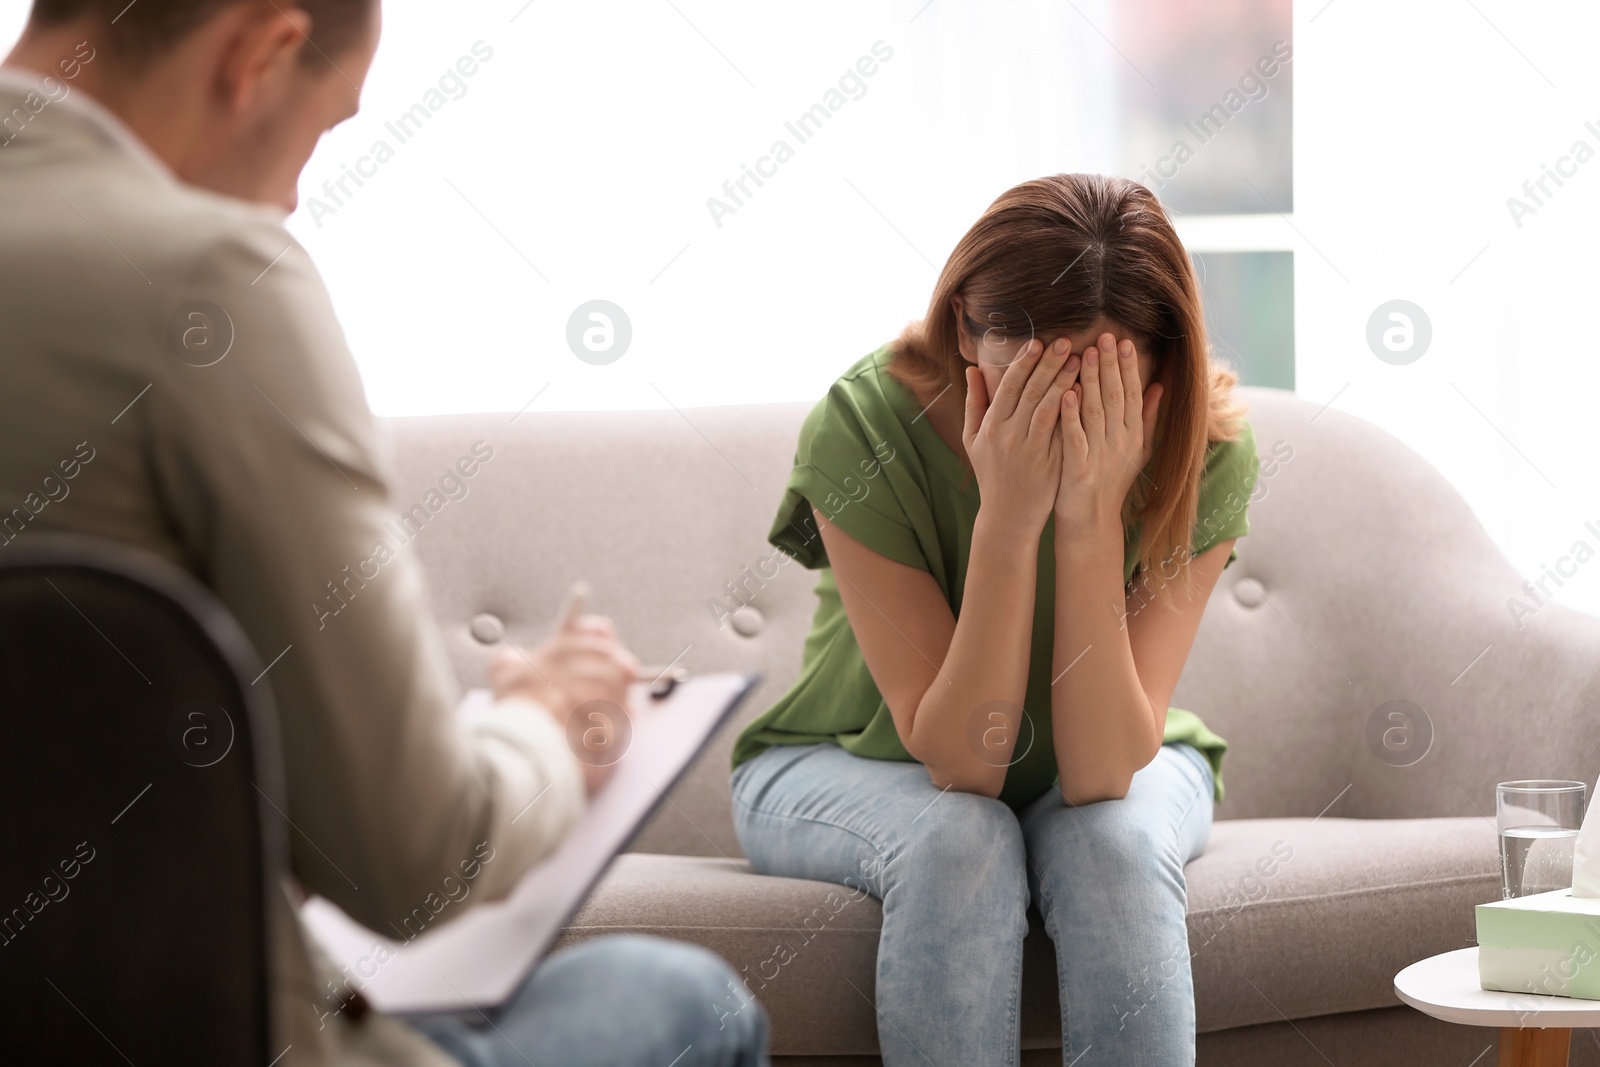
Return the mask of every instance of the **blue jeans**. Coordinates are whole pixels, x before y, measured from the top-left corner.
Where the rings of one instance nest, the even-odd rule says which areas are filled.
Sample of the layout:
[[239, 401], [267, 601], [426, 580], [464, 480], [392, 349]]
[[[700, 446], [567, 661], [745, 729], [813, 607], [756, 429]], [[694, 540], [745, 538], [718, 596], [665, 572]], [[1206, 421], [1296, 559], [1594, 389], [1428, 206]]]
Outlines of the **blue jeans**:
[[768, 1022], [762, 1007], [752, 999], [727, 962], [703, 947], [646, 935], [603, 936], [557, 952], [538, 964], [511, 1000], [486, 1014], [474, 1012], [409, 1015], [405, 1020], [467, 1067], [635, 1067], [765, 1067], [768, 1063]]
[[1212, 820], [1213, 777], [1205, 757], [1189, 744], [1165, 744], [1153, 762], [1135, 775], [1126, 798], [1069, 808], [1054, 788], [1017, 813], [995, 798], [935, 788], [922, 764], [859, 758], [830, 743], [772, 747], [733, 770], [734, 825], [745, 853], [758, 873], [841, 883], [879, 898], [884, 912], [875, 974], [879, 1040], [885, 1067], [960, 1067], [1017, 1064], [1020, 1056], [1019, 1010], [1023, 945], [1032, 900], [1056, 949], [1065, 1063], [1078, 1067], [1193, 1065], [1195, 1058], [1195, 1019], [1186, 922], [1185, 863], [1203, 851]]

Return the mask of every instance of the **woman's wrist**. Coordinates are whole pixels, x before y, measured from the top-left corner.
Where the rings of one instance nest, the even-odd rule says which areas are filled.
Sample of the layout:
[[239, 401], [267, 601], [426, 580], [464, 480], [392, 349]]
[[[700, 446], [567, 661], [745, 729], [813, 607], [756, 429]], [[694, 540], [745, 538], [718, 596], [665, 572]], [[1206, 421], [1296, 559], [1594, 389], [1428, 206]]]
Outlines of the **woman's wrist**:
[[980, 503], [979, 510], [974, 522], [973, 541], [974, 550], [980, 544], [1002, 548], [1036, 550], [1041, 537], [1046, 519], [1042, 517], [1032, 522], [1026, 517], [988, 507]]
[[1120, 514], [1113, 513], [1109, 507], [1096, 507], [1086, 511], [1080, 509], [1069, 515], [1057, 513], [1054, 531], [1057, 559], [1067, 551], [1104, 542], [1113, 542], [1120, 546], [1124, 535]]
[[1058, 498], [1052, 509], [1057, 533], [1066, 530], [1081, 532], [1091, 532], [1115, 525], [1120, 527], [1121, 521], [1120, 509], [1107, 500], [1097, 496], [1091, 499], [1074, 501], [1066, 505]]

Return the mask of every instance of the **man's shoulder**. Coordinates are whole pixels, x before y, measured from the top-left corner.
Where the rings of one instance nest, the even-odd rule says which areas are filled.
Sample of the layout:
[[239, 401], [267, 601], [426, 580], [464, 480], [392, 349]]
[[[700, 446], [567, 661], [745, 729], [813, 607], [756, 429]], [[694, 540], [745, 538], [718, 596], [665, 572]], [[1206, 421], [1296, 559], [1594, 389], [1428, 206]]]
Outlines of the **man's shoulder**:
[[[215, 278], [219, 270], [244, 272], [258, 258], [258, 271], [287, 248], [298, 245], [284, 227], [282, 211], [216, 194], [188, 185], [113, 142], [78, 115], [46, 109], [0, 146], [0, 186], [8, 203], [31, 208], [26, 214], [12, 213], [9, 225], [0, 222], [13, 249], [34, 243], [33, 253], [60, 263], [80, 259], [97, 264], [108, 252], [119, 256], [124, 265], [140, 273], [151, 291], [184, 285], [202, 272]], [[0, 112], [13, 102], [12, 93], [0, 93]], [[92, 286], [96, 272], [88, 271], [79, 281]]]
[[[14, 353], [37, 390], [56, 388], [73, 367], [155, 384], [153, 391], [197, 420], [210, 419], [209, 408], [262, 392], [280, 407], [273, 417], [331, 419], [346, 436], [365, 436], [366, 401], [328, 293], [310, 257], [283, 226], [283, 213], [188, 186], [139, 153], [64, 110], [57, 116], [43, 112], [0, 151], [0, 248], [0, 317], [20, 325]], [[66, 364], [56, 356], [64, 350], [76, 353]]]
[[141, 173], [124, 161], [127, 181], [114, 190], [102, 184], [103, 196], [98, 202], [125, 232], [135, 236], [135, 246], [143, 251], [168, 285], [185, 286], [202, 277], [211, 283], [252, 286], [264, 276], [264, 271], [292, 250], [304, 251], [283, 224], [283, 212], [203, 190], [164, 176]]

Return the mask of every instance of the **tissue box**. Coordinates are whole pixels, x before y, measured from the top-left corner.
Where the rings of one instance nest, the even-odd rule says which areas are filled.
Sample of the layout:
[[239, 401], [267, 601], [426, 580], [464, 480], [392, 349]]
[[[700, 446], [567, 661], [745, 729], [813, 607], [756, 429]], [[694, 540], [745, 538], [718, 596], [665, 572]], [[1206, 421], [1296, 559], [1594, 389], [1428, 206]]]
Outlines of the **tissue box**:
[[1600, 897], [1574, 897], [1570, 888], [1475, 906], [1480, 984], [1484, 989], [1563, 996], [1588, 1000], [1600, 1000]]

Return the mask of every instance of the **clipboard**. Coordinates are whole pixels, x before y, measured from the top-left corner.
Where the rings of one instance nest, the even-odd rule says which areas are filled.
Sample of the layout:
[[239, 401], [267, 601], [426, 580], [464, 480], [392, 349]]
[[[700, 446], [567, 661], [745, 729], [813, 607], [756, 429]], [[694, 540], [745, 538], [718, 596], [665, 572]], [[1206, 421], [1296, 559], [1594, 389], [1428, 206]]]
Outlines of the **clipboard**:
[[[669, 699], [651, 700], [646, 686], [636, 684], [630, 694], [633, 716], [633, 739], [612, 775], [559, 846], [525, 875], [502, 900], [449, 903], [463, 911], [407, 940], [385, 937], [361, 926], [330, 901], [313, 895], [299, 910], [302, 924], [333, 961], [359, 984], [360, 993], [376, 1008], [387, 1013], [488, 1009], [509, 1000], [582, 905], [618, 853], [624, 850], [687, 768], [760, 680], [756, 674], [723, 673], [691, 676], [677, 684]], [[483, 714], [493, 704], [488, 690], [469, 690], [457, 711], [464, 715]]]

